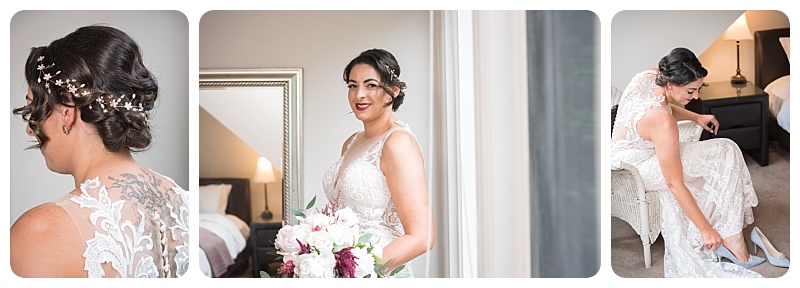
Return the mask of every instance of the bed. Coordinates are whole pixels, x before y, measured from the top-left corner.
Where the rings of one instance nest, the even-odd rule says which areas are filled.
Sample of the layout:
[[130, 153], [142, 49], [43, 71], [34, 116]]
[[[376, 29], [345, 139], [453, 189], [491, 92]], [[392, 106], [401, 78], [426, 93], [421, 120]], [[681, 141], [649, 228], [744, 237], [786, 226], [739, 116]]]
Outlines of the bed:
[[755, 85], [762, 89], [769, 95], [770, 107], [770, 119], [769, 129], [770, 139], [778, 142], [785, 150], [789, 151], [790, 128], [789, 121], [790, 99], [789, 95], [790, 53], [789, 45], [790, 29], [786, 28], [756, 31], [754, 35], [755, 55]]
[[199, 237], [200, 249], [199, 264], [204, 275], [217, 278], [237, 277], [249, 269], [250, 241], [251, 206], [249, 179], [239, 178], [201, 178], [199, 182], [200, 212], [199, 216], [200, 224], [200, 233]]

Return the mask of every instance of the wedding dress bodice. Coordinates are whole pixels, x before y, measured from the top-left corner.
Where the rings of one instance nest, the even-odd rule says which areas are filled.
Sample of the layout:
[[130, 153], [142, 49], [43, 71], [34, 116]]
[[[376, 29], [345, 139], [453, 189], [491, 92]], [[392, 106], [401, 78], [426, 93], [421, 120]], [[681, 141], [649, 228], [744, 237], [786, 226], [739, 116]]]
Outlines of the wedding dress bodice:
[[168, 178], [148, 170], [142, 170], [142, 173], [123, 174], [100, 182], [100, 177], [87, 180], [80, 185], [80, 195], [69, 194], [54, 202], [68, 213], [76, 227], [86, 248], [83, 254], [85, 258], [85, 269], [90, 277], [150, 278], [159, 277], [179, 277], [187, 271], [189, 262], [188, 193]]
[[[365, 138], [363, 131], [356, 133], [353, 137], [341, 158], [326, 170], [323, 177], [323, 186], [327, 199], [339, 207], [350, 207], [358, 217], [362, 233], [369, 233], [379, 238], [379, 245], [385, 246], [405, 233], [399, 218], [383, 173], [380, 169], [380, 164], [383, 146], [391, 133], [410, 133], [408, 126], [402, 122], [396, 121], [402, 126], [393, 128], [382, 134], [371, 138]], [[411, 273], [410, 266], [406, 265], [405, 270], [410, 277]]]

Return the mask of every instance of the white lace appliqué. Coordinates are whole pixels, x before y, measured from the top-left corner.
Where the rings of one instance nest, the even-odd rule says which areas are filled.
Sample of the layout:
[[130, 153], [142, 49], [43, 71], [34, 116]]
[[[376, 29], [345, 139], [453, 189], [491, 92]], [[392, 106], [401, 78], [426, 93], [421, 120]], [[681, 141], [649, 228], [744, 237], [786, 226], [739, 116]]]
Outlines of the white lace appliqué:
[[[90, 277], [104, 277], [106, 273], [101, 265], [109, 262], [119, 277], [151, 278], [158, 277], [170, 277], [172, 272], [167, 260], [169, 254], [165, 231], [166, 227], [162, 228], [156, 236], [159, 240], [158, 247], [163, 248], [157, 253], [151, 253], [155, 246], [152, 233], [147, 232], [147, 222], [154, 222], [160, 226], [166, 225], [157, 213], [149, 216], [140, 210], [135, 211], [137, 224], [129, 220], [123, 219], [123, 207], [125, 207], [125, 200], [112, 201], [109, 197], [107, 188], [101, 184], [98, 178], [85, 181], [80, 187], [82, 194], [69, 199], [83, 208], [91, 209], [90, 220], [95, 227], [94, 237], [86, 241], [87, 247], [83, 255], [85, 259], [85, 269]], [[188, 200], [187, 192], [178, 188], [176, 190], [183, 201], [176, 214], [171, 204], [169, 205], [170, 215], [176, 224], [170, 227], [174, 240], [182, 239], [188, 239], [188, 209], [185, 204]], [[188, 249], [186, 241], [180, 241], [175, 257], [176, 274], [179, 276], [185, 273], [188, 266]], [[160, 255], [159, 263], [165, 264], [159, 269], [153, 255]], [[96, 191], [97, 198], [92, 197], [90, 191]]]

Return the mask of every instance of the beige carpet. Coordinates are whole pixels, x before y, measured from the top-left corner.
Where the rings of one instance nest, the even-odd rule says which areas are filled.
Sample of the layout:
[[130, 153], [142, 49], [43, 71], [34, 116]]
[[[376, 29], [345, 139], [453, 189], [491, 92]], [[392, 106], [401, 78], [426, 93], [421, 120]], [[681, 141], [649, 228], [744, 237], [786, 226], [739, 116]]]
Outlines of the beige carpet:
[[[781, 147], [774, 141], [770, 146], [770, 162], [768, 166], [762, 167], [755, 162], [748, 154], [744, 156], [751, 174], [755, 190], [759, 200], [759, 205], [754, 208], [755, 223], [744, 229], [749, 251], [753, 253], [753, 245], [750, 239], [750, 233], [753, 227], [759, 227], [772, 243], [774, 247], [791, 259], [789, 251], [790, 236], [789, 229], [790, 225], [789, 202], [790, 193], [789, 152]], [[620, 277], [637, 278], [664, 277], [663, 259], [664, 255], [664, 243], [661, 237], [651, 246], [652, 260], [652, 268], [644, 268], [644, 260], [641, 241], [639, 237], [627, 223], [615, 217], [611, 217], [611, 263], [613, 271]], [[789, 269], [777, 267], [765, 262], [751, 269], [770, 278], [783, 276]], [[766, 258], [763, 252], [760, 248], [756, 255]]]

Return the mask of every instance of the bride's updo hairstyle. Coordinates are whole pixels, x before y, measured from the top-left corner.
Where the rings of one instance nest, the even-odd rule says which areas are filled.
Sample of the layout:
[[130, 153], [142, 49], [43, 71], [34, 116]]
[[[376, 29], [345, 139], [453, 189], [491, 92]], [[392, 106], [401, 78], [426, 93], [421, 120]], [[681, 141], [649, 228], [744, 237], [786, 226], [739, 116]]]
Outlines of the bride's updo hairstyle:
[[[405, 82], [400, 81], [399, 77], [401, 72], [399, 64], [393, 55], [389, 52], [385, 50], [376, 48], [364, 51], [359, 56], [355, 58], [345, 67], [343, 75], [343, 80], [347, 83], [349, 79], [350, 72], [356, 65], [365, 64], [370, 66], [377, 71], [381, 78], [380, 85], [384, 90], [393, 100], [384, 104], [384, 107], [391, 105], [392, 111], [396, 111], [403, 102], [405, 94], [406, 84]], [[393, 94], [392, 87], [396, 87], [400, 88], [400, 92], [396, 95]]]
[[158, 92], [157, 81], [144, 65], [139, 47], [129, 35], [112, 27], [94, 25], [80, 28], [60, 39], [54, 41], [47, 46], [33, 48], [26, 62], [25, 71], [26, 81], [34, 96], [30, 104], [13, 110], [14, 114], [21, 115], [35, 134], [39, 143], [30, 148], [40, 148], [47, 143], [48, 137], [42, 133], [40, 125], [52, 112], [57, 105], [75, 107], [80, 110], [80, 119], [86, 123], [93, 124], [108, 151], [114, 152], [122, 150], [139, 151], [146, 149], [150, 145], [151, 135], [147, 112], [153, 108]]
[[658, 75], [656, 78], [656, 85], [664, 87], [668, 82], [678, 86], [682, 86], [695, 81], [699, 78], [707, 76], [708, 72], [702, 65], [693, 52], [685, 48], [675, 48], [667, 55], [661, 58], [658, 64]]

